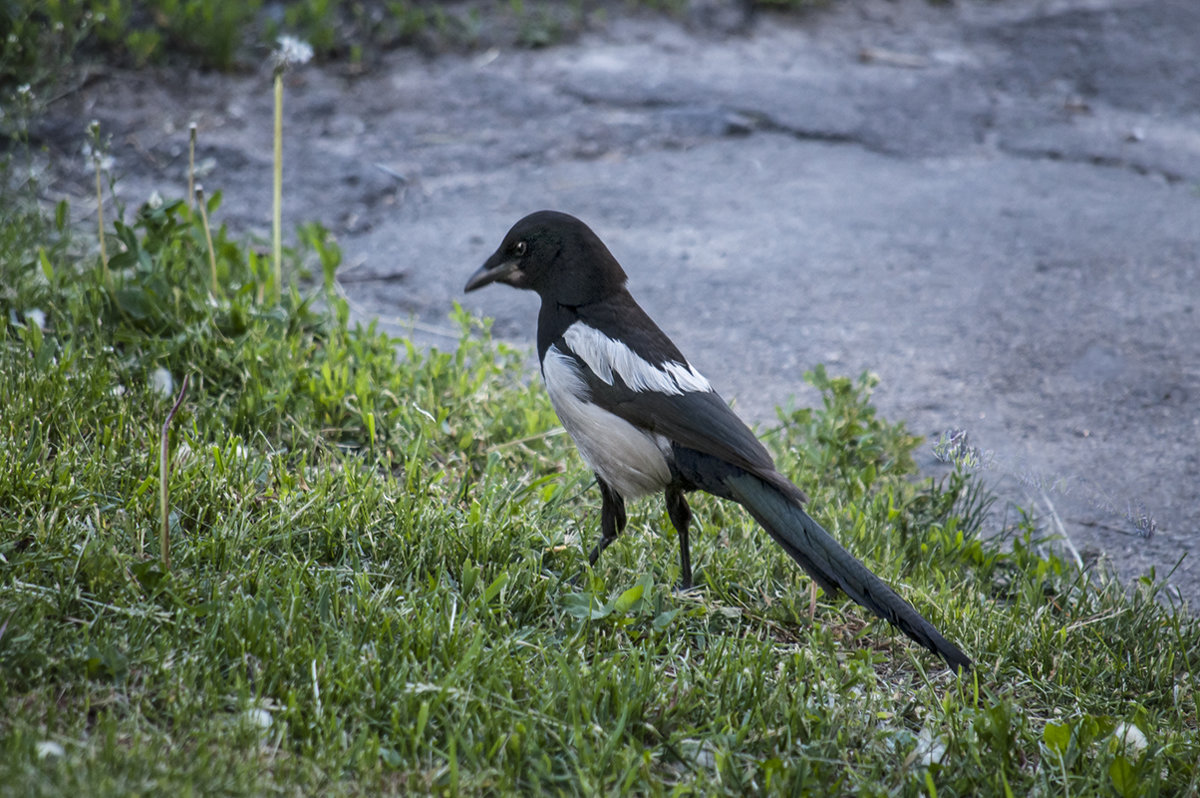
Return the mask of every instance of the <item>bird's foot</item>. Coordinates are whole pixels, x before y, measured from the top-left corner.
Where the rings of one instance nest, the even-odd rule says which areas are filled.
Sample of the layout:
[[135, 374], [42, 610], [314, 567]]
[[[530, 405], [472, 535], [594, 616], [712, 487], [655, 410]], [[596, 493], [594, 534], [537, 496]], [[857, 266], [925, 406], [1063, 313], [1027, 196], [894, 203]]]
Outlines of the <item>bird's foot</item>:
[[689, 580], [682, 580], [674, 586], [674, 591], [676, 595], [685, 595], [697, 592], [700, 589]]

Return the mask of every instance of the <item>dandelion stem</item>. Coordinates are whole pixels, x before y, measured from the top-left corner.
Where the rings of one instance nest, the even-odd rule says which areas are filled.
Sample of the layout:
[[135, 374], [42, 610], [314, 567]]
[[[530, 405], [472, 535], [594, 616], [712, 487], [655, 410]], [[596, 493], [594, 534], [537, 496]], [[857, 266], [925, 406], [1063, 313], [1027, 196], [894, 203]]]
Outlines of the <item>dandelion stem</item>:
[[282, 273], [282, 250], [281, 237], [282, 215], [281, 211], [282, 199], [282, 124], [283, 102], [283, 69], [276, 69], [274, 77], [274, 164], [273, 187], [273, 241], [274, 299], [277, 305], [281, 297]]
[[87, 125], [87, 130], [90, 140], [90, 152], [95, 172], [95, 188], [97, 203], [98, 242], [100, 251], [101, 267], [105, 288], [111, 297], [114, 291], [111, 275], [109, 268], [104, 230], [102, 175], [103, 167], [101, 153], [100, 122], [93, 120]]
[[195, 193], [195, 199], [199, 207], [209, 257], [211, 277], [211, 289], [214, 296], [220, 296], [220, 286], [218, 281], [214, 247], [206, 207], [203, 186], [196, 186]]
[[107, 291], [112, 295], [113, 289], [111, 274], [109, 270], [104, 229], [103, 198], [101, 174], [101, 162], [99, 156], [94, 154], [93, 159], [95, 167], [95, 181], [97, 201], [98, 236], [103, 280]]
[[194, 122], [189, 125], [189, 149], [188, 172], [188, 195], [189, 209], [194, 208], [195, 194], [195, 150], [197, 138], [197, 126]]
[[278, 49], [271, 54], [274, 65], [274, 163], [273, 186], [273, 258], [274, 280], [273, 294], [276, 305], [280, 301], [282, 289], [282, 138], [283, 114], [283, 73], [291, 66], [305, 63], [313, 57], [312, 46], [303, 41], [290, 36], [281, 36], [278, 41]]

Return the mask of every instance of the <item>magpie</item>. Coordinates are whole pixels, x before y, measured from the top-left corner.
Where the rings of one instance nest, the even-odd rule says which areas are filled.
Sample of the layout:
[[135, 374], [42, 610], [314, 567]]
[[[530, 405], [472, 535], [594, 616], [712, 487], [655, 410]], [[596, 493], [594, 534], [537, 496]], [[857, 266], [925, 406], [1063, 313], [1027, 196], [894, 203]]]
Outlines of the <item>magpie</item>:
[[495, 282], [534, 291], [541, 299], [536, 340], [542, 377], [556, 413], [596, 477], [602, 499], [600, 539], [589, 555], [591, 565], [627, 526], [625, 501], [663, 491], [669, 517], [678, 534], [683, 589], [693, 586], [688, 535], [692, 514], [684, 494], [698, 490], [740, 503], [770, 535], [829, 595], [842, 591], [954, 666], [969, 669], [972, 661], [892, 589], [853, 556], [803, 510], [808, 497], [777, 470], [767, 450], [627, 291], [625, 272], [596, 234], [578, 218], [557, 211], [540, 211], [524, 217], [509, 230], [499, 247], [464, 285], [467, 293]]

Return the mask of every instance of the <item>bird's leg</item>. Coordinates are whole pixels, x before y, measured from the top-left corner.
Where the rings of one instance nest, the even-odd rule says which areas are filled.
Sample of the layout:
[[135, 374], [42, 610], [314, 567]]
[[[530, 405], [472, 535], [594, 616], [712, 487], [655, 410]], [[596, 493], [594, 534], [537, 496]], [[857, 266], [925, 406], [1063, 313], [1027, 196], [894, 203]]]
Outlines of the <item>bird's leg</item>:
[[589, 564], [594, 566], [602, 551], [612, 543], [625, 528], [627, 521], [624, 499], [597, 475], [597, 479], [602, 495], [601, 523], [602, 535], [601, 539], [592, 550], [589, 556]]
[[689, 536], [689, 527], [692, 515], [682, 490], [674, 487], [667, 487], [665, 494], [666, 504], [669, 517], [679, 536], [681, 568], [681, 590], [687, 591], [692, 589], [692, 576], [690, 559]]

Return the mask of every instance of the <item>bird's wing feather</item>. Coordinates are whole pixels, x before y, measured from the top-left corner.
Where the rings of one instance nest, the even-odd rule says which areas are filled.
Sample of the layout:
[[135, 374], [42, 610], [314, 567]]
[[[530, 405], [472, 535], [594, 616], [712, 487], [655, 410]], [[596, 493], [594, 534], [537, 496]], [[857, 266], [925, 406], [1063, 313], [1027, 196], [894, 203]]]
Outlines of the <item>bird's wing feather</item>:
[[717, 458], [760, 477], [800, 503], [808, 502], [806, 494], [776, 470], [772, 458], [755, 435], [714, 391], [668, 396], [653, 394], [635, 394], [622, 401], [616, 400], [611, 408], [612, 412], [633, 424], [665, 436], [677, 445]]
[[[717, 393], [711, 390], [679, 390], [675, 392], [656, 390], [636, 390], [630, 386], [659, 382], [671, 372], [641, 362], [640, 369], [657, 369], [657, 374], [631, 373], [629, 365], [618, 366], [616, 360], [606, 360], [601, 366], [592, 355], [590, 363], [573, 350], [565, 340], [555, 345], [573, 354], [579, 363], [581, 376], [590, 394], [590, 401], [637, 427], [666, 438], [675, 444], [725, 461], [776, 485], [801, 502], [808, 501], [803, 493], [776, 471], [772, 458], [754, 434]], [[690, 370], [690, 366], [683, 362], [680, 367]]]
[[761, 443], [715, 392], [689, 392], [675, 395], [630, 391], [624, 385], [611, 386], [603, 385], [593, 386], [593, 399], [631, 424], [666, 437], [675, 443], [718, 458], [750, 471], [774, 470], [773, 462]]
[[802, 492], [776, 471], [772, 459], [760, 441], [629, 294], [624, 291], [593, 305], [571, 309], [570, 320], [562, 324], [556, 345], [562, 352], [570, 351], [580, 362], [593, 401], [638, 428], [666, 437], [675, 444], [715, 457], [762, 477], [802, 503], [808, 500]]

